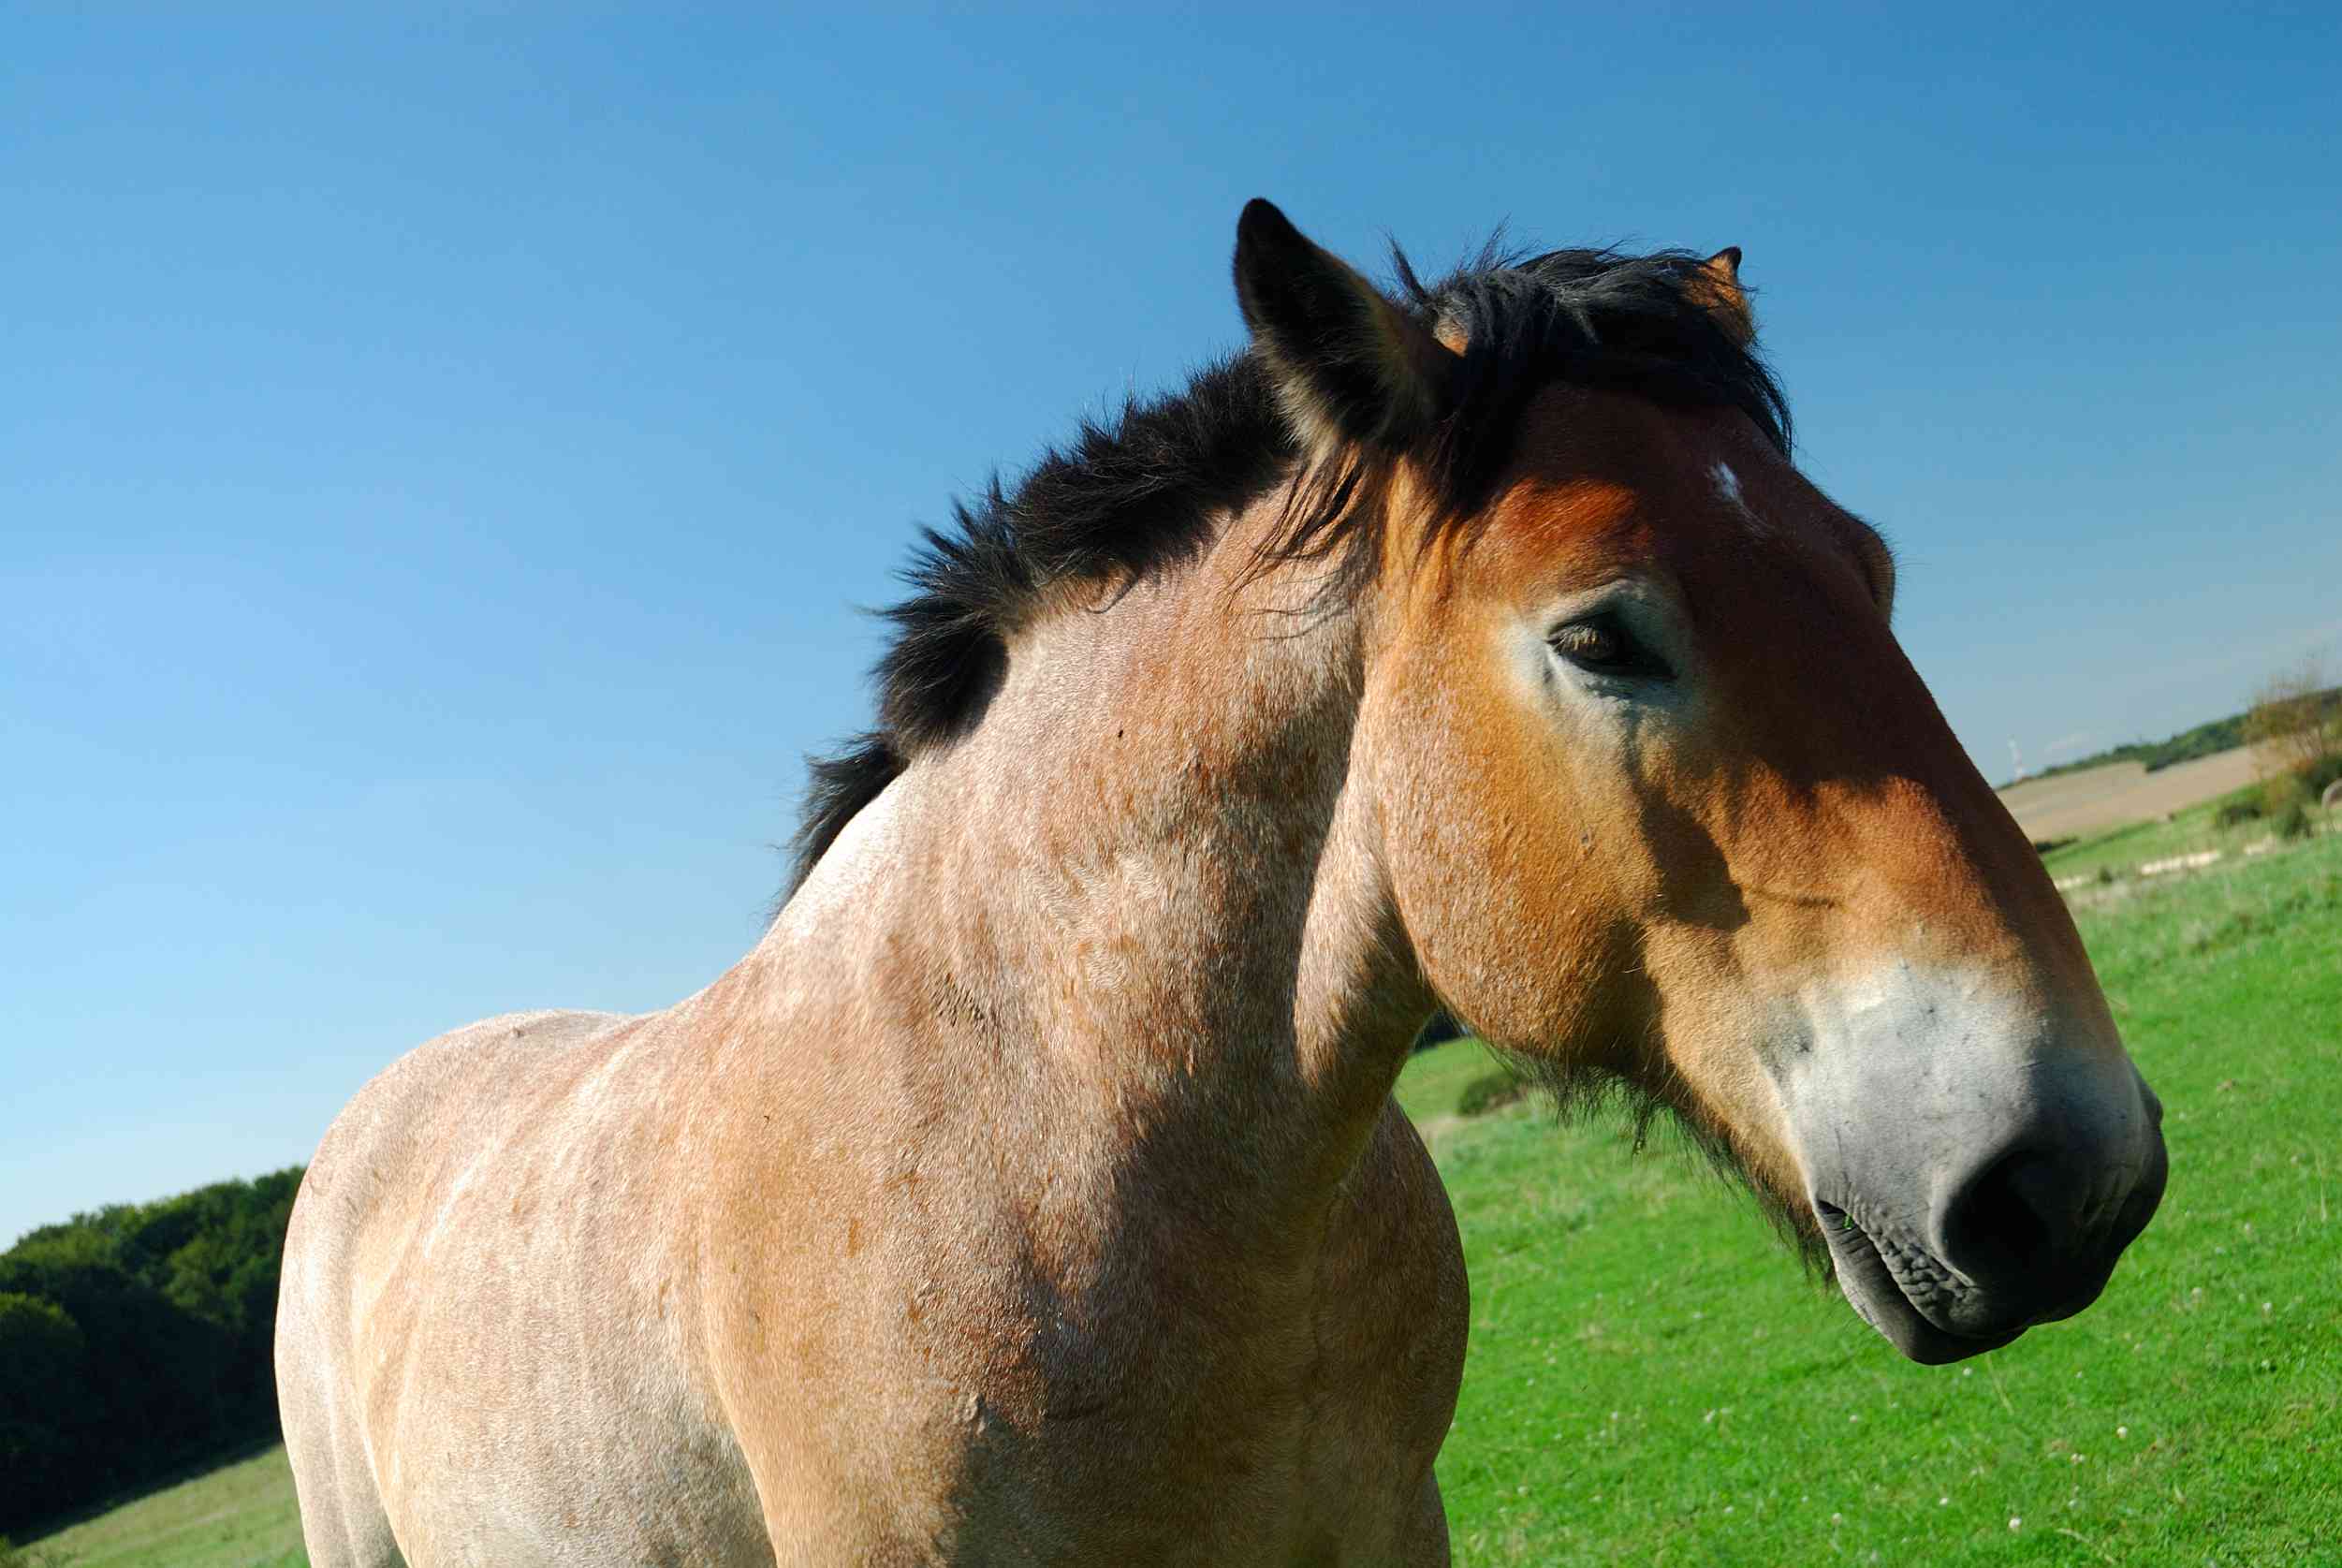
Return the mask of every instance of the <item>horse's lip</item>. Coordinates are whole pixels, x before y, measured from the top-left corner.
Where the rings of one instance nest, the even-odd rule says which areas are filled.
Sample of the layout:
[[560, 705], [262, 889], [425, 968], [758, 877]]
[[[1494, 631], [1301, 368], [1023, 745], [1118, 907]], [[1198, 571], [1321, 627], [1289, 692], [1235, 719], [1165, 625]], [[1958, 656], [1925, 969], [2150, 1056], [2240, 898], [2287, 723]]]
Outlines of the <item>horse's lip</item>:
[[2030, 1323], [1985, 1336], [1970, 1336], [1939, 1326], [1907, 1295], [1899, 1280], [1887, 1266], [1868, 1230], [1848, 1210], [1818, 1196], [1812, 1199], [1813, 1209], [1827, 1242], [1840, 1291], [1856, 1312], [1910, 1360], [1927, 1365], [1944, 1364], [1999, 1348], [2014, 1341]]

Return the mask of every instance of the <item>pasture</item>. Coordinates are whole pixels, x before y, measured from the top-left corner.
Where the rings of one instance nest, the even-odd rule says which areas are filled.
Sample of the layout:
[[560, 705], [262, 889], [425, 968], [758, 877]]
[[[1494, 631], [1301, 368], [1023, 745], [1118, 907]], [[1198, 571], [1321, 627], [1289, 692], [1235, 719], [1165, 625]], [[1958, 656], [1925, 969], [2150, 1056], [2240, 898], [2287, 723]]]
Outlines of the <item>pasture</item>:
[[[2162, 1210], [2091, 1311], [1981, 1360], [1931, 1369], [1904, 1363], [1773, 1240], [1749, 1201], [1677, 1152], [1663, 1131], [1636, 1157], [1618, 1125], [1561, 1126], [1530, 1102], [1463, 1117], [1457, 1102], [1495, 1066], [1477, 1045], [1460, 1041], [1415, 1059], [1399, 1092], [1434, 1147], [1460, 1217], [1472, 1277], [1472, 1337], [1461, 1404], [1440, 1464], [1460, 1563], [2302, 1563], [2342, 1560], [2342, 834], [2086, 901], [2078, 916], [2133, 1055], [2165, 1099], [2174, 1173]], [[282, 1451], [274, 1451], [70, 1529], [38, 1545], [60, 1564], [230, 1568], [300, 1561]]]
[[[260, 1453], [144, 1496], [39, 1541], [21, 1553], [22, 1568], [302, 1568], [306, 1564], [289, 1467], [283, 1447], [274, 1445]], [[19, 1562], [0, 1554], [0, 1568], [19, 1568]]]

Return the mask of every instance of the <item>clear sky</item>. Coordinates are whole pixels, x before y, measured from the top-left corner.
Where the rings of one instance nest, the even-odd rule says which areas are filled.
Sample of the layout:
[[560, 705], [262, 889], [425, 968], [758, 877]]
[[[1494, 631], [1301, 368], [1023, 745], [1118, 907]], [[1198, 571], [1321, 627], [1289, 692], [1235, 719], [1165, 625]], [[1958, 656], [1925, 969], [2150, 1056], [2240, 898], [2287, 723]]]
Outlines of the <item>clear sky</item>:
[[1264, 194], [1334, 249], [1370, 261], [1387, 235], [1444, 264], [1502, 220], [1520, 242], [1744, 247], [1768, 344], [1794, 401], [1807, 470], [1897, 542], [1903, 639], [1985, 771], [2173, 729], [2234, 709], [2276, 665], [2342, 637], [2342, 11], [2247, 22], [2198, 7], [1535, 7], [1514, 16], [1415, 5], [1400, 11], [1121, 8], [1100, 18], [628, 13], [524, 7], [322, 22], [313, 13], [51, 8], [9, 17], [0, 76], [0, 1244], [45, 1219], [302, 1160], [346, 1096], [404, 1048], [460, 1021], [526, 1005], [652, 1009], [699, 988], [758, 935], [808, 752], [860, 723], [876, 632], [850, 608], [886, 601], [915, 524], [1130, 388], [1158, 389], [1241, 339], [1226, 268], [1240, 204]]

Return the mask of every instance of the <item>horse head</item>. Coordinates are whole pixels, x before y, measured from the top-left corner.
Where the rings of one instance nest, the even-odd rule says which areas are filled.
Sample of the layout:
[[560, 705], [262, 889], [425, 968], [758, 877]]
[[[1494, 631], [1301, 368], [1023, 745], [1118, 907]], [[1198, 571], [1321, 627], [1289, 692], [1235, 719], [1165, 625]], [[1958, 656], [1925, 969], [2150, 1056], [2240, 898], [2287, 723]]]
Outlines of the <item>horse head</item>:
[[2071, 919], [2031, 846], [1958, 743], [1891, 629], [1896, 569], [1879, 534], [1825, 497], [1790, 461], [1786, 408], [1758, 359], [1737, 251], [1633, 259], [1571, 252], [1484, 266], [1449, 284], [1390, 299], [1259, 201], [1243, 216], [1235, 265], [1239, 302], [1304, 453], [1278, 555], [1335, 550], [1332, 519], [1374, 518], [1339, 539], [1348, 576], [1369, 582], [1375, 606], [1358, 712], [1392, 901], [1430, 989], [1488, 1041], [1569, 1095], [1614, 1084], [1672, 1111], [1831, 1261], [1849, 1303], [1910, 1358], [1933, 1363], [1983, 1352], [2089, 1304], [2158, 1205], [2166, 1175], [2159, 1105], [2129, 1060]]

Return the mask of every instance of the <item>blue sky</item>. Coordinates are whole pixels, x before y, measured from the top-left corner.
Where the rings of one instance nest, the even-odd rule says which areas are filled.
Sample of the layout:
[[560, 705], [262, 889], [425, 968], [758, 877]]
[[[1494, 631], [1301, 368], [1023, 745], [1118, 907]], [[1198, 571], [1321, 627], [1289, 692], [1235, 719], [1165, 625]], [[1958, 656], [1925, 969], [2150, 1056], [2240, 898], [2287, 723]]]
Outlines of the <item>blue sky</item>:
[[1504, 221], [1521, 242], [1740, 246], [1811, 475], [1898, 544], [1903, 639], [1985, 769], [2174, 729], [2232, 709], [2276, 665], [2342, 638], [2342, 148], [2333, 99], [2342, 25], [2140, 6], [2045, 22], [2040, 10], [1634, 7], [1456, 15], [1432, 8], [994, 17], [493, 9], [327, 21], [300, 12], [16, 14], [0, 60], [0, 1243], [45, 1219], [303, 1160], [339, 1104], [400, 1050], [452, 1024], [519, 1006], [661, 1007], [721, 973], [757, 936], [807, 753], [860, 723], [876, 632], [850, 608], [886, 601], [915, 525], [1130, 388], [1160, 388], [1241, 339], [1226, 264], [1241, 202], [1266, 194], [1324, 243], [1371, 260], [1387, 236], [1444, 263]]

